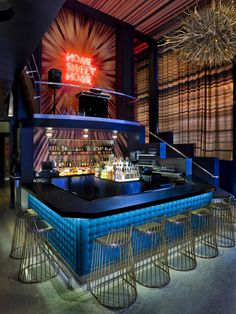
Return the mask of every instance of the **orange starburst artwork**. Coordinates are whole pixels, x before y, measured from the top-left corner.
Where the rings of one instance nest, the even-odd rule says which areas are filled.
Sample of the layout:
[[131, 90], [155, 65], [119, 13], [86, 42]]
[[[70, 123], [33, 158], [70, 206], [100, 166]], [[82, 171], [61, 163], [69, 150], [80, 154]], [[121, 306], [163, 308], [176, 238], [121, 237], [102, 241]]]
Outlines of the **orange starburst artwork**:
[[[56, 97], [55, 99], [57, 111], [62, 114], [78, 114], [78, 100], [75, 96], [82, 90], [89, 90], [89, 88], [96, 88], [110, 90], [116, 90], [116, 42], [115, 29], [93, 19], [74, 13], [67, 9], [62, 9], [44, 37], [42, 41], [42, 81], [48, 81], [48, 71], [53, 68], [61, 70], [62, 74], [62, 83], [77, 85], [82, 87], [63, 86], [56, 90]], [[54, 102], [54, 91], [50, 86], [42, 85], [41, 109], [41, 113], [50, 113]], [[112, 118], [116, 118], [115, 101], [115, 96], [112, 96], [109, 102], [108, 111], [108, 116]]]

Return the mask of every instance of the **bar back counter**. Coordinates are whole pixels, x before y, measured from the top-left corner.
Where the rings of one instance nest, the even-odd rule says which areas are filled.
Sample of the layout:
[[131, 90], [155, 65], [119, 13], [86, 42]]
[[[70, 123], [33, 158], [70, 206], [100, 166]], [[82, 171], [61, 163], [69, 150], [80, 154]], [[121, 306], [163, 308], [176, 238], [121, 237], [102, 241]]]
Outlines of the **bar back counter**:
[[[198, 208], [211, 202], [212, 194], [214, 187], [190, 175], [186, 176], [181, 184], [151, 184], [141, 181], [115, 182], [96, 177], [91, 173], [72, 175], [68, 177], [61, 177], [53, 173], [50, 178], [33, 177], [39, 164], [34, 160], [46, 161], [50, 157], [50, 153], [43, 159], [38, 157], [43, 155], [42, 150], [34, 146], [35, 141], [34, 136], [35, 128], [45, 128], [42, 132], [46, 132], [46, 128], [58, 128], [62, 129], [75, 128], [98, 129], [105, 132], [117, 130], [126, 134], [127, 142], [127, 154], [135, 148], [139, 143], [143, 144], [144, 138], [143, 127], [137, 123], [120, 120], [105, 119], [101, 118], [77, 117], [71, 118], [44, 116], [37, 115], [32, 119], [26, 119], [21, 122], [20, 128], [21, 150], [21, 166], [22, 180], [21, 184], [23, 205], [33, 209], [55, 229], [49, 236], [49, 240], [55, 249], [77, 275], [81, 281], [85, 280], [90, 272], [93, 241], [98, 237], [107, 234], [110, 230], [131, 225], [136, 226], [153, 217], [163, 215], [170, 216], [174, 215], [180, 210]], [[63, 156], [69, 153], [72, 163], [76, 163], [74, 155], [78, 153], [80, 149], [76, 142], [77, 147], [73, 142], [66, 145], [69, 152], [63, 150]], [[101, 156], [96, 147], [90, 143], [90, 151], [85, 153]], [[54, 143], [50, 142], [50, 150], [54, 149], [53, 156], [58, 156], [58, 144], [56, 150]], [[40, 138], [37, 130], [35, 138]], [[69, 161], [64, 157], [63, 163]], [[42, 147], [46, 147], [44, 139]], [[89, 165], [93, 167], [91, 159]], [[106, 145], [106, 151], [110, 148]]]

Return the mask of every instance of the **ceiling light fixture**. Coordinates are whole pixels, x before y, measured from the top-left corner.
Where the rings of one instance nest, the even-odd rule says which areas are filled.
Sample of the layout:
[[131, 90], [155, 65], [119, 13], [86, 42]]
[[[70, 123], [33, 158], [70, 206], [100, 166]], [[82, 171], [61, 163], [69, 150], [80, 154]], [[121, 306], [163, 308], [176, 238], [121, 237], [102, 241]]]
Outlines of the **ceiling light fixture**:
[[5, 0], [0, 0], [0, 22], [4, 22], [10, 20], [14, 15], [14, 9], [11, 3], [9, 2], [11, 1]]
[[217, 3], [213, 0], [210, 6], [206, 6], [198, 10], [196, 6], [193, 11], [183, 13], [185, 15], [181, 21], [181, 27], [166, 37], [165, 35], [164, 52], [170, 49], [176, 52], [180, 61], [190, 62], [200, 66], [206, 65], [212, 67], [232, 62], [236, 53], [236, 15], [235, 0], [222, 1], [218, 0]]

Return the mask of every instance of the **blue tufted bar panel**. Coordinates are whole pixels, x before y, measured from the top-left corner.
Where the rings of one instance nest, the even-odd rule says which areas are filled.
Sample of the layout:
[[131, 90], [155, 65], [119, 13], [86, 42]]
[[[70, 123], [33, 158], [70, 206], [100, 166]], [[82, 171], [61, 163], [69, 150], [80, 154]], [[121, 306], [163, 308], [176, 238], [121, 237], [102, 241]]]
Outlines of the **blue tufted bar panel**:
[[166, 203], [160, 204], [139, 209], [118, 214], [95, 219], [70, 218], [62, 217], [60, 216], [36, 198], [30, 194], [28, 199], [30, 207], [36, 210], [41, 217], [49, 222], [55, 229], [55, 231], [51, 233], [50, 238], [51, 243], [65, 260], [80, 277], [89, 273], [91, 265], [92, 246], [93, 242], [96, 238], [106, 234], [112, 229], [123, 227], [130, 225], [138, 225], [153, 217], [162, 215], [171, 216], [182, 210], [199, 208], [206, 204], [211, 202], [212, 194], [211, 192]]
[[66, 218], [62, 217], [56, 213], [36, 198], [29, 193], [28, 199], [28, 203], [29, 207], [34, 209], [38, 213], [40, 217], [48, 222], [55, 230], [49, 233], [49, 240], [52, 245], [72, 268], [77, 272], [78, 260], [78, 230], [79, 220], [76, 218]]

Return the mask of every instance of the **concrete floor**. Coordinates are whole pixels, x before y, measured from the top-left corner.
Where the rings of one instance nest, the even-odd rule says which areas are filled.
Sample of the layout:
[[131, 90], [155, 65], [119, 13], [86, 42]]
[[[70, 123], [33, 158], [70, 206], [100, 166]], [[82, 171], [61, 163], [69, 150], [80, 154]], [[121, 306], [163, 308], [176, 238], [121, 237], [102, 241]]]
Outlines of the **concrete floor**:
[[[236, 314], [236, 247], [227, 249], [220, 249], [220, 253], [218, 257], [210, 260], [198, 259], [198, 264], [195, 270], [188, 272], [183, 272], [171, 271], [171, 281], [169, 285], [161, 289], [150, 289], [138, 285], [138, 297], [135, 303], [127, 309], [115, 312], [139, 313], [146, 314], [152, 313], [161, 314]], [[14, 260], [9, 257], [14, 224], [15, 211], [8, 207], [9, 200], [8, 189], [0, 189], [0, 313], [9, 314], [36, 314], [61, 313], [66, 314], [81, 313], [114, 313], [99, 304], [83, 286], [75, 290], [69, 290], [61, 279], [58, 276], [50, 281], [38, 284], [24, 284], [17, 281], [17, 274], [19, 265], [19, 261]]]

